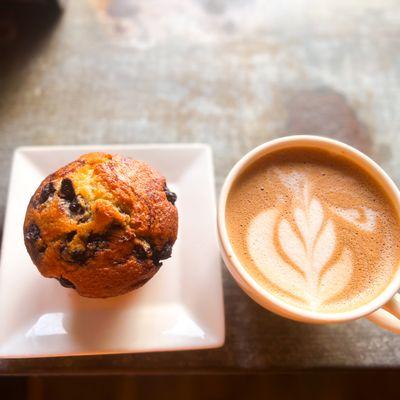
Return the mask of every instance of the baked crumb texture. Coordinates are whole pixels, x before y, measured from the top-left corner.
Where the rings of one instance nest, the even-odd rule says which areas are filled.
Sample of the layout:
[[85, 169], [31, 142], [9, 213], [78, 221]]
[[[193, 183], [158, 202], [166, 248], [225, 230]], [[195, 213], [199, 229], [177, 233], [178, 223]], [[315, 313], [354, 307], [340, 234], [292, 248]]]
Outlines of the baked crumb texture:
[[27, 211], [24, 224], [24, 234], [25, 244], [31, 258], [44, 277], [57, 278], [63, 286], [74, 288], [82, 296], [104, 298], [123, 294], [144, 285], [161, 267], [161, 260], [171, 257], [172, 247], [177, 237], [178, 215], [175, 205], [176, 195], [168, 189], [165, 178], [146, 163], [117, 155], [101, 153], [91, 153], [82, 156], [49, 176], [43, 181], [31, 199]]

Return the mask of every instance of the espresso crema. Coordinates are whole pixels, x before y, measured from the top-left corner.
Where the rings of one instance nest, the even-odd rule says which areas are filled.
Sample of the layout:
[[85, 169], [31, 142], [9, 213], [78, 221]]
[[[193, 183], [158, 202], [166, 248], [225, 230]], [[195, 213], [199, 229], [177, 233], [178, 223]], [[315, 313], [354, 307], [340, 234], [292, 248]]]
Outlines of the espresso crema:
[[265, 156], [250, 165], [236, 180], [227, 199], [226, 220], [229, 237], [236, 255], [250, 274], [272, 294], [289, 303], [306, 309], [324, 312], [339, 312], [351, 310], [371, 301], [387, 287], [398, 267], [400, 260], [400, 221], [393, 204], [379, 183], [353, 161], [330, 152], [312, 148], [302, 147], [278, 151]]

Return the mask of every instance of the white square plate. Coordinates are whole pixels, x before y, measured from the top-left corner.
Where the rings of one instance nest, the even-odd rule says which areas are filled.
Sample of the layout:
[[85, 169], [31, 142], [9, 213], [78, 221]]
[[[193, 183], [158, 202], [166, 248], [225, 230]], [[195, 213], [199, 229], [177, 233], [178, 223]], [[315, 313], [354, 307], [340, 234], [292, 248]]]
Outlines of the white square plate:
[[[223, 346], [225, 333], [223, 300], [219, 253], [216, 236], [215, 192], [211, 149], [207, 146], [199, 144], [167, 145], [131, 145], [42, 147], [20, 148], [15, 151], [13, 162], [5, 222], [0, 269], [0, 358], [35, 357], [182, 350], [211, 348]], [[108, 299], [90, 299], [81, 297], [72, 290], [61, 287], [56, 280], [43, 278], [32, 263], [24, 246], [22, 228], [26, 208], [31, 195], [45, 176], [84, 153], [93, 151], [102, 151], [121, 154], [149, 162], [165, 176], [171, 189], [178, 194], [179, 228], [178, 239], [174, 247], [172, 258], [163, 262], [162, 268], [144, 287], [125, 295]]]

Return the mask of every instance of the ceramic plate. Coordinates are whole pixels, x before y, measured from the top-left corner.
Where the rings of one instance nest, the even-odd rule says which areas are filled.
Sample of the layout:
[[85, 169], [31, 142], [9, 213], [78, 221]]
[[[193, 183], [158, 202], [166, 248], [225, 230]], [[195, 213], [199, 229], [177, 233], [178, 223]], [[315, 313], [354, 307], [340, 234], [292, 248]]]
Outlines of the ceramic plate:
[[[184, 350], [220, 347], [224, 342], [224, 315], [219, 253], [216, 236], [215, 196], [212, 155], [209, 147], [201, 144], [165, 145], [133, 145], [42, 147], [18, 148], [14, 154], [5, 222], [0, 269], [0, 358], [44, 357], [76, 355]], [[108, 299], [89, 299], [78, 296], [73, 290], [62, 288], [56, 280], [43, 278], [32, 263], [24, 247], [22, 229], [25, 211], [31, 195], [45, 176], [84, 153], [93, 151], [102, 151], [121, 154], [149, 162], [166, 177], [170, 188], [178, 194], [179, 232], [172, 258], [164, 261], [161, 269], [144, 287], [125, 295]]]

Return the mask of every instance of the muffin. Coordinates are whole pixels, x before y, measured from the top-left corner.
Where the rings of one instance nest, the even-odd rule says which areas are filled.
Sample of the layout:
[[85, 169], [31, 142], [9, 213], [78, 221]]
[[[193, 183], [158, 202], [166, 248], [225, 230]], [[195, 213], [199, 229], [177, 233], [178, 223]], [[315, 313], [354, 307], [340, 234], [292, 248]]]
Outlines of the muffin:
[[176, 195], [168, 189], [165, 178], [146, 163], [125, 157], [101, 153], [89, 153], [82, 156], [48, 176], [40, 185], [32, 197], [28, 206], [23, 229], [26, 248], [33, 262], [43, 276], [57, 279], [63, 286], [75, 289], [81, 296], [103, 298], [120, 295], [140, 287], [153, 277], [162, 265], [161, 261], [170, 257], [173, 245], [177, 237], [178, 215], [175, 205]]

